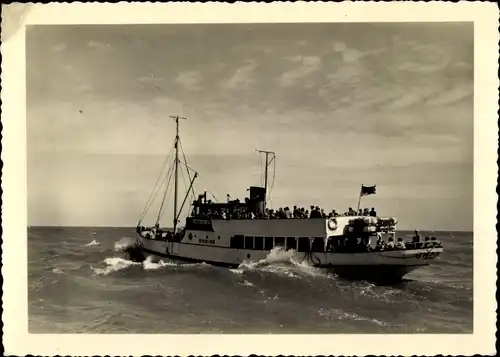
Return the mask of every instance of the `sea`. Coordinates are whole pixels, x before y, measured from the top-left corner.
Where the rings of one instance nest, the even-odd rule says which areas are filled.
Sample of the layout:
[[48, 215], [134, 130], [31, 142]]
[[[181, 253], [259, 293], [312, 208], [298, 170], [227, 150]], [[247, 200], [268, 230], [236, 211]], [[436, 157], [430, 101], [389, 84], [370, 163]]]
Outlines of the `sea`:
[[[473, 333], [473, 232], [420, 232], [424, 236], [435, 236], [444, 242], [445, 252], [429, 266], [410, 273], [402, 283], [394, 286], [378, 286], [368, 282], [343, 280], [334, 275], [299, 262], [291, 251], [271, 251], [267, 258], [257, 262], [245, 262], [236, 269], [217, 267], [203, 263], [195, 264], [164, 259], [158, 262], [147, 260], [141, 263], [131, 261], [125, 251], [127, 246], [134, 244], [134, 228], [105, 228], [29, 227], [28, 232], [28, 265], [29, 333], [121, 333], [170, 334], [174, 333], [245, 334], [388, 333]], [[398, 237], [410, 237], [412, 232], [399, 232]]]

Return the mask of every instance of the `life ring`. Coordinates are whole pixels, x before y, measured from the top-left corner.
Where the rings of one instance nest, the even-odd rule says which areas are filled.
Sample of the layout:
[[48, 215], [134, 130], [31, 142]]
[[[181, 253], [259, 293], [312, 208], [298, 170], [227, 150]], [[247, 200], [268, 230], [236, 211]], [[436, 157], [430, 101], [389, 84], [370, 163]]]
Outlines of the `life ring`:
[[336, 230], [337, 228], [337, 220], [335, 218], [331, 218], [328, 222], [328, 228], [331, 230]]

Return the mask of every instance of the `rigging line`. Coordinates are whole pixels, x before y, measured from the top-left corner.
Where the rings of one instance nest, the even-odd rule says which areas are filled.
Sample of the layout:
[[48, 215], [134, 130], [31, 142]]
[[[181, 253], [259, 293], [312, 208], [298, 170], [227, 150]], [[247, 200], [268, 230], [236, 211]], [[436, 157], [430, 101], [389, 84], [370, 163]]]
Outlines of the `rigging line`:
[[262, 164], [263, 158], [261, 154], [259, 154], [260, 170], [260, 184], [261, 186], [265, 185], [263, 183], [263, 173], [262, 175], [263, 171], [262, 166], [263, 166]]
[[[170, 176], [173, 169], [173, 165], [172, 165], [169, 170], [167, 174], [164, 178], [160, 185], [158, 187], [156, 191], [155, 197], [155, 199], [161, 189], [164, 185], [168, 177]], [[151, 207], [155, 200], [151, 200], [149, 204], [146, 208], [144, 216], [145, 216]], [[166, 190], [168, 187], [167, 185], [167, 187]]]
[[270, 200], [272, 203], [272, 199], [271, 195], [273, 192], [275, 182], [276, 166], [276, 157], [274, 154], [273, 159], [273, 177], [270, 189]]
[[[179, 141], [180, 146], [184, 161], [184, 164], [187, 170], [187, 171], [189, 182], [191, 182], [191, 176], [189, 170], [196, 172], [196, 171], [191, 169], [187, 164], [187, 160], [183, 147], [182, 143], [180, 139], [180, 137], [178, 143]], [[192, 192], [194, 196], [195, 195], [194, 190], [194, 188], [192, 188]]]
[[170, 182], [173, 175], [173, 171], [175, 170], [170, 170], [167, 185], [160, 207], [156, 223], [159, 223], [160, 218], [163, 212], [164, 203], [165, 203], [170, 186]]
[[[166, 195], [166, 201], [167, 203], [170, 199], [170, 195], [171, 196], [173, 190], [174, 190], [172, 186], [174, 185], [168, 187], [168, 191]], [[164, 214], [164, 210], [163, 208], [160, 214], [159, 213], [160, 219], [158, 219], [158, 223], [159, 222], [161, 218]]]
[[[183, 172], [181, 169], [181, 177], [183, 184], [185, 188], [186, 194], [187, 196], [189, 193], [189, 189], [186, 184], [185, 177]], [[182, 212], [181, 210], [178, 214], [178, 217], [180, 217]], [[175, 216], [174, 218], [176, 218]]]
[[216, 203], [220, 203], [219, 202], [215, 195], [207, 188], [206, 190], [207, 190], [214, 199], [216, 202]]
[[160, 173], [149, 198], [146, 205], [148, 205], [152, 204], [148, 201], [153, 200], [154, 200], [154, 196], [159, 192], [154, 193], [156, 188], [158, 192], [159, 188], [157, 188], [159, 182], [165, 170], [165, 169], [167, 162], [169, 162], [173, 152], [175, 145], [173, 145], [171, 149], [162, 166]]
[[141, 222], [144, 219], [148, 212], [151, 207], [155, 201], [155, 199], [163, 186], [166, 180], [166, 176], [163, 181], [161, 183], [156, 189], [156, 191], [153, 197], [148, 203], [148, 204], [145, 208], [143, 214], [141, 218]]
[[[194, 184], [194, 182], [192, 186], [191, 184], [191, 188], [186, 188], [187, 195], [194, 201], [196, 197], [195, 193]], [[189, 167], [185, 162], [179, 161], [184, 166], [186, 167], [186, 171], [188, 176], [189, 182], [188, 180], [189, 184], [191, 182], [191, 178], [189, 170], [194, 171], [192, 172], [196, 173], [196, 171]], [[181, 172], [182, 174], [182, 169]]]
[[162, 175], [168, 162], [170, 161], [170, 156], [171, 156], [174, 149], [175, 145], [172, 145], [172, 147], [163, 164], [162, 165], [161, 170], [151, 192], [147, 201], [146, 202], [145, 207], [146, 207], [143, 211], [140, 218], [139, 222], [141, 222], [144, 218], [151, 205], [154, 198], [158, 192], [155, 193], [155, 189], [156, 191], [160, 190], [156, 190], [159, 182], [163, 175]]
[[170, 186], [170, 181], [173, 175], [173, 170], [169, 178], [169, 181], [165, 190], [164, 196], [159, 210], [158, 213], [156, 224], [158, 224], [165, 211], [165, 208], [164, 203], [168, 201], [170, 198], [171, 193], [173, 189], [172, 186], [171, 184]]

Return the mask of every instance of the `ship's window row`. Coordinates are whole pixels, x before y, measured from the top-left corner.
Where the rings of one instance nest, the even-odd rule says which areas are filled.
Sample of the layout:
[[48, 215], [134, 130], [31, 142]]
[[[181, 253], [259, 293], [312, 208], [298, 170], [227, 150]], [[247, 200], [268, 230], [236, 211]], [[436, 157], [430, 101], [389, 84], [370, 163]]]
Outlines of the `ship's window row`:
[[310, 251], [317, 252], [324, 252], [324, 238], [315, 238], [311, 239], [308, 237], [273, 237], [251, 236], [235, 235], [230, 238], [230, 248], [252, 250], [270, 250], [276, 247], [281, 247], [287, 250], [293, 249], [302, 252], [306, 252]]

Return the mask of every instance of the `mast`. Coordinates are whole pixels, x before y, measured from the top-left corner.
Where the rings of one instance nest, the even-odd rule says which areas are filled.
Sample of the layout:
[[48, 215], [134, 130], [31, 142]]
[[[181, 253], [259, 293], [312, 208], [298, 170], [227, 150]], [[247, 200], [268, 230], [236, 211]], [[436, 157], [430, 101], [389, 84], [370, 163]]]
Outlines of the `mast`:
[[187, 117], [183, 117], [176, 115], [178, 116], [169, 116], [176, 121], [176, 125], [175, 150], [175, 156], [174, 179], [174, 214], [173, 225], [174, 223], [173, 231], [174, 235], [176, 232], [178, 220], [177, 219], [178, 214], [177, 211], [178, 189], [178, 179], [179, 149], [179, 119], [187, 120]]
[[[265, 179], [264, 188], [265, 192], [264, 203], [264, 209], [265, 211], [267, 200], [267, 195], [268, 175], [268, 168], [269, 166], [275, 158], [275, 152], [271, 151], [260, 150], [256, 150], [257, 152], [266, 154], [265, 155], [265, 174], [264, 172]], [[269, 156], [271, 156], [271, 159], [269, 159]]]

